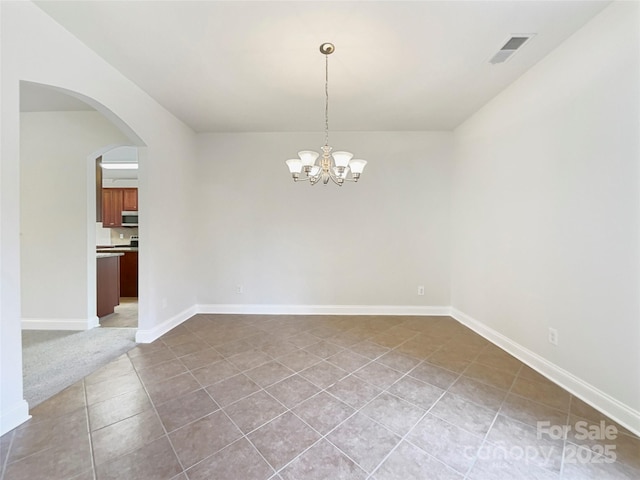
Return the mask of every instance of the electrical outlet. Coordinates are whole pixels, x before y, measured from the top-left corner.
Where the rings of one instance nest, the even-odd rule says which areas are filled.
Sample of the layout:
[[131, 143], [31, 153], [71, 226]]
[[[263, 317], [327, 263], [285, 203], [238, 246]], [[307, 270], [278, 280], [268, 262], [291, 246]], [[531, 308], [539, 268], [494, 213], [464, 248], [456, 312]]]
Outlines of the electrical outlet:
[[548, 332], [548, 341], [552, 344], [557, 346], [558, 344], [558, 332], [556, 329], [549, 327]]
[[243, 294], [243, 286], [241, 285], [237, 285], [236, 290], [236, 294]]
[[425, 287], [421, 285], [422, 286], [418, 286], [418, 295], [420, 296], [424, 296], [425, 294]]
[[124, 234], [120, 233], [119, 236], [120, 239], [123, 239], [124, 238]]

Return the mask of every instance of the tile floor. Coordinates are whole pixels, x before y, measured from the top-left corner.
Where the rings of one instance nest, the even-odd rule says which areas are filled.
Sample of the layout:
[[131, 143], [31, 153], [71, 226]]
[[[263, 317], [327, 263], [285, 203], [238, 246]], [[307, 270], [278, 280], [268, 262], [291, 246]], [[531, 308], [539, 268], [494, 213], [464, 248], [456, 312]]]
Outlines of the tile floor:
[[[640, 439], [449, 317], [315, 317], [197, 315], [150, 345], [141, 345], [35, 408], [31, 420], [0, 439], [2, 480], [33, 479], [158, 479], [181, 480], [226, 479], [250, 480], [335, 479], [640, 479]], [[604, 423], [617, 431], [614, 439], [581, 439], [579, 426], [590, 428]], [[547, 421], [548, 431], [535, 428], [540, 421]]]
[[101, 327], [108, 328], [137, 328], [138, 324], [138, 297], [120, 297], [120, 305], [116, 306], [114, 310], [114, 313], [101, 318], [99, 321]]

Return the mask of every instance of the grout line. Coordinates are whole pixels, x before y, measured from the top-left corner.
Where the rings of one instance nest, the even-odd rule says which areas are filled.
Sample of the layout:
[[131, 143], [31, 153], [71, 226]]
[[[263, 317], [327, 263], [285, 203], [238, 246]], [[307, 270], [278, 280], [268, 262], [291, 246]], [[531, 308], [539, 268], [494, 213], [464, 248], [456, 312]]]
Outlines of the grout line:
[[5, 473], [8, 465], [10, 456], [12, 452], [11, 452], [14, 441], [17, 427], [4, 435], [10, 434], [11, 436], [7, 450], [5, 458], [0, 469], [0, 480], [4, 480]]
[[89, 407], [88, 398], [85, 379], [83, 377], [82, 381], [84, 402], [85, 406], [84, 405], [86, 424], [88, 433], [88, 437], [90, 452], [91, 467], [92, 471], [93, 479], [96, 480], [97, 476], [96, 466], [95, 459], [93, 443], [93, 437], [91, 427], [91, 423], [89, 413]]

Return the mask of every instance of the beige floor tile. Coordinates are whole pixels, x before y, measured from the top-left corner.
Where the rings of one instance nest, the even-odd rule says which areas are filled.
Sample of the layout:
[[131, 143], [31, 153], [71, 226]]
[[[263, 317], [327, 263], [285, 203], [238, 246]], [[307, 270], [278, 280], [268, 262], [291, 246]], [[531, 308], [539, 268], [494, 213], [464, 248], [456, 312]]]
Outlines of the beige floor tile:
[[464, 397], [471, 401], [493, 410], [498, 411], [501, 406], [503, 401], [506, 396], [507, 392], [463, 376], [458, 379], [447, 391]]
[[435, 386], [421, 381], [409, 376], [405, 376], [392, 385], [387, 391], [417, 406], [427, 410], [441, 397], [445, 391]]
[[519, 360], [507, 353], [497, 347], [489, 345], [475, 360], [478, 363], [514, 374], [518, 372], [523, 365]]
[[319, 338], [306, 332], [303, 332], [287, 338], [286, 340], [300, 348], [304, 348], [319, 342], [320, 340]]
[[562, 479], [571, 480], [596, 479], [599, 480], [637, 480], [640, 476], [640, 470], [631, 467], [618, 461], [610, 462], [610, 456], [601, 456], [587, 448], [579, 447], [568, 442], [564, 452], [562, 476]]
[[[561, 477], [556, 473], [534, 465], [524, 459], [513, 459], [505, 458], [500, 450], [496, 455], [487, 455], [488, 458], [478, 458], [467, 478], [470, 480], [557, 480]], [[480, 451], [490, 451], [484, 448]], [[589, 477], [584, 477], [585, 480]]]
[[204, 389], [201, 389], [175, 398], [165, 403], [156, 406], [157, 412], [168, 433], [172, 431], [209, 414], [219, 409], [219, 407]]
[[195, 379], [191, 373], [188, 372], [163, 381], [144, 385], [153, 403], [156, 406], [197, 390], [202, 388], [199, 382]]
[[266, 391], [288, 408], [292, 408], [319, 392], [319, 388], [308, 381], [299, 375], [296, 374], [285, 379], [267, 388]]
[[427, 411], [388, 393], [383, 392], [362, 408], [360, 412], [371, 418], [400, 436], [404, 436], [422, 417]]
[[429, 412], [431, 414], [478, 436], [484, 436], [489, 430], [493, 422], [496, 415], [495, 410], [485, 408], [463, 397], [450, 393], [446, 393], [433, 407]]
[[206, 390], [220, 406], [225, 406], [235, 402], [262, 389], [244, 374], [239, 374], [207, 387]]
[[134, 372], [133, 364], [127, 354], [120, 355], [121, 356], [87, 376], [84, 380], [86, 385], [98, 383], [107, 380], [126, 374]]
[[276, 361], [272, 361], [247, 371], [244, 373], [261, 387], [265, 388], [278, 382], [294, 374], [295, 372]]
[[451, 386], [459, 376], [457, 373], [450, 371], [427, 362], [422, 363], [409, 372], [409, 376], [438, 387], [445, 390]]
[[465, 376], [497, 388], [504, 390], [509, 390], [515, 379], [515, 374], [501, 370], [496, 369], [474, 362], [469, 365], [463, 374]]
[[384, 389], [389, 387], [404, 375], [402, 373], [397, 371], [374, 361], [375, 362], [370, 363], [354, 373], [355, 376], [379, 388]]
[[241, 371], [249, 370], [269, 362], [273, 360], [273, 358], [264, 352], [251, 349], [226, 358], [227, 360]]
[[322, 359], [302, 349], [300, 349], [291, 353], [278, 357], [278, 362], [296, 372], [303, 370], [323, 360]]
[[219, 353], [226, 357], [236, 355], [245, 351], [254, 350], [255, 348], [254, 346], [244, 341], [239, 340], [234, 342], [225, 342], [217, 343], [214, 341], [209, 341], [215, 348]]
[[234, 479], [251, 480], [266, 480], [271, 478], [274, 472], [257, 450], [244, 438], [242, 438], [223, 450], [207, 458], [187, 471], [190, 480]]
[[350, 459], [335, 447], [325, 440], [321, 440], [301, 455], [280, 472], [282, 480], [325, 480], [329, 479], [336, 480], [342, 479], [349, 480], [364, 480], [368, 475]]
[[435, 458], [427, 454], [419, 448], [407, 442], [402, 442], [389, 456], [375, 472], [374, 476], [376, 480], [462, 480], [463, 476]]
[[355, 409], [359, 409], [380, 393], [382, 390], [358, 378], [353, 375], [349, 375], [338, 382], [327, 388], [327, 391]]
[[559, 474], [561, 467], [564, 444], [562, 439], [558, 440], [541, 436], [539, 430], [533, 427], [499, 414], [487, 437], [487, 441], [496, 447], [489, 450], [494, 453], [502, 450], [504, 445], [511, 445], [508, 460], [517, 460], [523, 451], [530, 463]]
[[114, 459], [101, 465], [96, 466], [97, 479], [104, 480], [141, 479], [152, 479], [171, 478], [181, 473], [182, 469], [166, 436], [163, 436], [151, 443], [135, 451], [123, 456]]
[[273, 419], [286, 411], [286, 407], [264, 391], [260, 391], [256, 393], [225, 407], [225, 411], [244, 433], [248, 433]]
[[4, 480], [36, 479], [59, 480], [65, 480], [80, 474], [91, 468], [91, 449], [88, 435], [70, 438], [56, 437], [47, 448], [29, 456], [8, 464], [4, 474]]
[[320, 393], [310, 398], [293, 409], [293, 412], [322, 435], [326, 434], [353, 414], [355, 410], [349, 406], [332, 396], [324, 392]]
[[138, 449], [150, 443], [154, 440], [164, 435], [164, 430], [160, 421], [155, 411], [151, 409], [130, 417], [95, 431], [92, 434], [93, 452], [96, 465], [104, 463]]
[[215, 348], [210, 347], [194, 353], [180, 357], [180, 360], [187, 369], [194, 370], [206, 366], [224, 359], [224, 358]]
[[477, 456], [478, 450], [482, 442], [482, 437], [474, 435], [462, 429], [432, 415], [427, 414], [406, 437], [410, 442], [449, 466], [461, 474], [465, 474], [472, 465]]
[[461, 373], [471, 364], [471, 359], [466, 358], [466, 356], [455, 353], [439, 350], [428, 357], [428, 361], [432, 364], [456, 373]]
[[343, 350], [343, 348], [334, 344], [325, 341], [321, 341], [306, 347], [305, 346], [305, 350], [310, 353], [324, 359], [336, 354]]
[[71, 441], [79, 438], [80, 442], [88, 438], [87, 416], [85, 408], [80, 408], [70, 413], [58, 416], [52, 416], [40, 421], [30, 420], [16, 429], [13, 433], [13, 439], [8, 459], [9, 462], [14, 462], [34, 454], [51, 448], [59, 441], [67, 439]]
[[385, 354], [376, 360], [378, 362], [388, 367], [396, 370], [405, 373], [411, 370], [421, 362], [421, 361], [413, 357], [406, 355], [395, 350], [393, 350]]
[[[79, 381], [63, 390], [46, 401], [31, 409], [30, 413], [32, 416], [32, 423], [53, 418], [73, 412], [86, 406], [85, 390], [93, 390], [85, 386], [84, 381]], [[127, 388], [123, 388], [118, 379], [114, 379], [111, 383], [116, 389], [121, 389], [125, 392], [130, 390]], [[131, 379], [138, 388], [140, 383], [134, 373]], [[91, 396], [89, 400], [95, 400], [95, 397]], [[108, 382], [102, 382], [98, 385], [106, 384]], [[123, 383], [127, 383], [128, 379]]]
[[136, 347], [128, 352], [128, 355], [133, 366], [139, 370], [151, 367], [177, 358], [173, 352], [168, 347], [161, 343], [161, 346], [143, 350], [134, 354], [131, 354], [143, 345]]
[[94, 431], [150, 409], [152, 405], [146, 392], [142, 387], [140, 389], [132, 391], [110, 399], [90, 405], [88, 409], [91, 432]]
[[181, 462], [185, 469], [190, 467], [209, 456], [224, 448], [241, 437], [242, 433], [231, 421], [223, 411], [219, 410], [213, 413], [180, 428], [169, 435], [172, 444]]
[[280, 356], [288, 354], [294, 352], [299, 349], [297, 346], [285, 340], [279, 340], [261, 346], [260, 350], [274, 358], [279, 358]]
[[284, 466], [319, 439], [320, 435], [314, 431], [291, 412], [287, 412], [251, 433], [248, 438], [274, 469], [278, 470]]
[[177, 356], [175, 357], [181, 357], [197, 353], [203, 350], [207, 350], [211, 348], [209, 344], [204, 341], [200, 339], [196, 339], [198, 340], [194, 340], [169, 347], [172, 352]]
[[145, 384], [159, 382], [176, 376], [188, 371], [178, 358], [161, 363], [153, 366], [138, 370], [138, 374], [140, 378]]
[[349, 350], [353, 352], [368, 358], [372, 360], [377, 358], [389, 351], [390, 349], [369, 341], [364, 341], [353, 345], [349, 347]]
[[327, 436], [328, 440], [356, 462], [366, 472], [371, 473], [376, 467], [400, 441], [400, 437], [362, 414], [356, 413]]
[[193, 375], [200, 384], [205, 387], [240, 373], [240, 370], [227, 361], [223, 360], [192, 371]]
[[340, 368], [325, 361], [323, 361], [312, 366], [300, 372], [298, 374], [320, 388], [327, 388], [334, 384], [349, 374]]
[[501, 414], [537, 428], [539, 422], [548, 422], [548, 425], [555, 425], [559, 426], [566, 425], [568, 420], [567, 413], [533, 401], [521, 396], [509, 393], [500, 409]]
[[349, 373], [351, 373], [370, 362], [371, 360], [363, 356], [348, 350], [344, 350], [327, 358], [326, 361], [342, 369]]
[[135, 371], [115, 378], [90, 385], [86, 385], [86, 392], [87, 402], [89, 405], [103, 401], [107, 399], [112, 398], [131, 391], [138, 390], [143, 386]]
[[[614, 458], [619, 463], [623, 463], [636, 470], [640, 471], [640, 438], [623, 433], [617, 428], [615, 423], [609, 423], [604, 420], [590, 420], [573, 415], [569, 415], [567, 439], [573, 444], [588, 448], [597, 454]], [[610, 456], [607, 452], [611, 452]]]
[[569, 408], [570, 398], [570, 394], [560, 387], [551, 382], [546, 380], [542, 382], [530, 380], [523, 378], [517, 378], [511, 390], [512, 393], [525, 397], [538, 403], [541, 403], [562, 411], [567, 412]]

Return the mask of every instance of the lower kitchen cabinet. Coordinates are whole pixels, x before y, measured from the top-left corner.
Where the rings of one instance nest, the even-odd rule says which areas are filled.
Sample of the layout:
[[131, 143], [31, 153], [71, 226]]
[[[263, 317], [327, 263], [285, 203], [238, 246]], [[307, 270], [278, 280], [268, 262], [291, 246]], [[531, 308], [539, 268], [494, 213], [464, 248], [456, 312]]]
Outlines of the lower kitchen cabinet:
[[134, 252], [125, 252], [123, 256], [120, 257], [120, 296], [125, 297], [138, 297], [138, 251]]
[[114, 313], [115, 306], [119, 305], [120, 291], [120, 260], [121, 256], [112, 255], [104, 257], [100, 256], [97, 259], [97, 316], [101, 318], [107, 315]]

